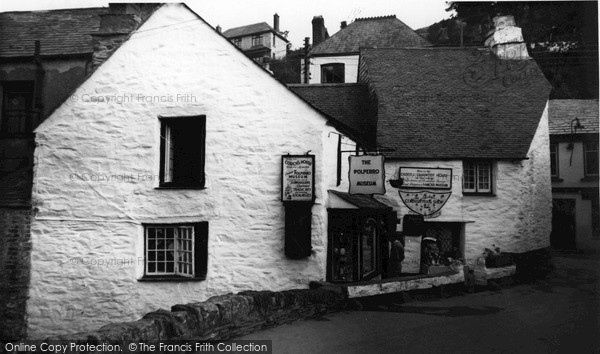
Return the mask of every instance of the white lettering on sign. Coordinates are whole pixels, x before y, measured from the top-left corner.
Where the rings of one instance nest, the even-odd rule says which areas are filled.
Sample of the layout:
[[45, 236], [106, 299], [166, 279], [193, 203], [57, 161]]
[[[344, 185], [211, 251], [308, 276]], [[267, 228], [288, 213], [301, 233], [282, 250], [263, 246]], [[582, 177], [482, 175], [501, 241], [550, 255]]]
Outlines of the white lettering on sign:
[[384, 155], [365, 155], [363, 156], [349, 156], [349, 194], [385, 194], [385, 186], [384, 181], [385, 177], [384, 166]]
[[282, 201], [310, 201], [314, 200], [314, 155], [306, 155], [300, 156], [284, 155], [282, 158]]
[[399, 177], [403, 179], [402, 189], [409, 188], [436, 189], [452, 189], [452, 169], [448, 168], [425, 168], [399, 167]]

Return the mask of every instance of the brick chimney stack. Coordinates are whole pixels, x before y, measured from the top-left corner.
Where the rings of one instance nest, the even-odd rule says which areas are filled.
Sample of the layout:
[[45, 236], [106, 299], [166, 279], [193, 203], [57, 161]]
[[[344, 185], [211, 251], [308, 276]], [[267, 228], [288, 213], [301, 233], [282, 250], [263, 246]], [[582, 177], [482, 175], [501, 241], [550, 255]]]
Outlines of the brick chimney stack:
[[340, 29], [343, 29], [347, 27], [347, 23], [346, 21], [342, 21], [341, 24]]
[[279, 16], [276, 12], [273, 16], [273, 27], [275, 31], [276, 32], [280, 32], [279, 25]]
[[317, 45], [328, 38], [329, 37], [326, 27], [325, 29], [324, 21], [323, 17], [319, 15], [320, 16], [314, 16], [312, 21], [313, 35], [313, 47]]

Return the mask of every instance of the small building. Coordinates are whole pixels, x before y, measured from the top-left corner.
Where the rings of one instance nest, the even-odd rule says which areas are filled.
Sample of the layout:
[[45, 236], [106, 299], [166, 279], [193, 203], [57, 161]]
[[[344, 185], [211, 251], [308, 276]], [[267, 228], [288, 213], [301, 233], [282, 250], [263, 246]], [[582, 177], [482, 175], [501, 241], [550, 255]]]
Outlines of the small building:
[[427, 47], [432, 45], [395, 16], [396, 15], [378, 17], [358, 18], [348, 25], [343, 21], [340, 30], [330, 37], [324, 26], [324, 20], [322, 16], [315, 16], [312, 21], [313, 31], [313, 47], [310, 51], [309, 58], [310, 62], [308, 82], [303, 74], [302, 83], [357, 83], [359, 54], [361, 48], [393, 48], [416, 47]]
[[226, 30], [223, 35], [230, 40], [248, 56], [268, 69], [269, 65], [271, 59], [279, 59], [284, 58], [290, 48], [291, 44], [288, 40], [285, 32], [280, 31], [279, 22], [280, 19], [278, 14], [274, 14], [273, 19], [273, 27], [264, 22], [237, 27]]
[[600, 251], [600, 231], [598, 161], [599, 119], [598, 100], [568, 99], [550, 100], [549, 107], [550, 147], [553, 207], [553, 230], [551, 240], [552, 246], [559, 249], [586, 251]]

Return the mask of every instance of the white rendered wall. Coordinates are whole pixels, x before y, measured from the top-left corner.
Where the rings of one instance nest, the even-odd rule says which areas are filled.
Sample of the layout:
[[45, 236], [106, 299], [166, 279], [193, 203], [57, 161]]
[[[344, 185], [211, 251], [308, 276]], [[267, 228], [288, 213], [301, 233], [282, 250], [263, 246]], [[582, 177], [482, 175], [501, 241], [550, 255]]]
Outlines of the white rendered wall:
[[[147, 312], [175, 304], [204, 300], [214, 295], [251, 289], [278, 290], [307, 287], [309, 281], [324, 279], [326, 256], [326, 191], [335, 177], [337, 136], [324, 118], [240, 52], [182, 5], [172, 4], [162, 7], [48, 119], [37, 129], [33, 197], [35, 215], [32, 221], [31, 284], [28, 303], [29, 338], [93, 329], [109, 322], [135, 320]], [[209, 221], [209, 258], [207, 280], [198, 282], [138, 282], [143, 273], [143, 223]], [[206, 190], [158, 190], [160, 130], [159, 116], [206, 115]], [[288, 260], [284, 254], [284, 209], [280, 199], [280, 166], [282, 154], [303, 154], [309, 150], [316, 156], [316, 203], [313, 209], [313, 255], [303, 260]]]
[[[520, 253], [550, 246], [551, 218], [551, 195], [547, 107], [540, 121], [538, 128], [527, 155], [527, 160], [513, 161], [499, 161], [495, 164], [494, 179], [494, 196], [462, 196], [462, 186], [463, 164], [461, 160], [447, 161], [386, 161], [386, 180], [398, 178], [398, 167], [451, 168], [453, 174], [452, 195], [441, 210], [441, 215], [425, 221], [434, 222], [465, 222], [465, 258], [469, 264], [473, 264], [483, 253], [485, 248], [489, 248], [495, 245], [503, 251]], [[398, 190], [387, 184], [387, 194], [376, 198], [392, 206], [397, 211], [399, 218], [410, 212], [399, 197]]]
[[[359, 56], [357, 55], [352, 55], [350, 56], [342, 56], [320, 57], [310, 57], [310, 74], [311, 74], [309, 82], [311, 84], [321, 84], [321, 65], [325, 64], [336, 63], [341, 63], [345, 64], [345, 83], [357, 83]], [[302, 61], [302, 67], [304, 64]]]

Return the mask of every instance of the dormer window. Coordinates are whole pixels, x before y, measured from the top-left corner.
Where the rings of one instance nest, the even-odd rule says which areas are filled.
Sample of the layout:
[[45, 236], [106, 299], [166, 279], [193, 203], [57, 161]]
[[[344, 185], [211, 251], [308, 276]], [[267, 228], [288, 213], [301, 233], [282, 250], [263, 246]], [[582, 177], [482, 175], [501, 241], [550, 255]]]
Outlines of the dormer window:
[[330, 63], [321, 65], [321, 83], [345, 83], [345, 67], [343, 63]]
[[240, 48], [241, 48], [242, 42], [241, 38], [235, 38], [237, 39], [233, 39], [233, 44]]

